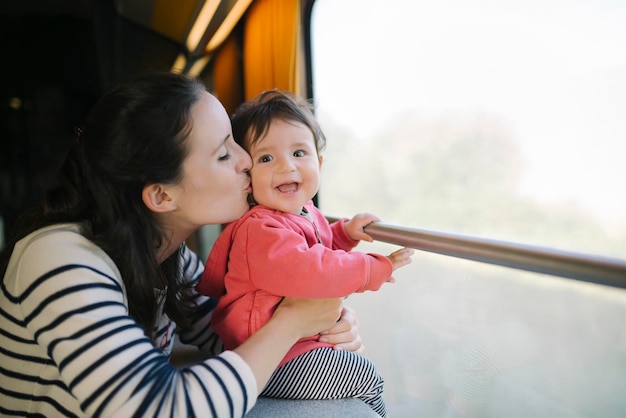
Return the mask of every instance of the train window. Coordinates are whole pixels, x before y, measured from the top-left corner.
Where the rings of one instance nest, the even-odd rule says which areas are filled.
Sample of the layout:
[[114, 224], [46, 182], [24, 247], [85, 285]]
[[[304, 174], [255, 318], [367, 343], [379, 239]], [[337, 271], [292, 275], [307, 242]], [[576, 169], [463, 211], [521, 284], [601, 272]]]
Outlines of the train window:
[[[329, 142], [324, 157], [319, 205], [327, 215], [348, 216], [365, 211], [377, 214], [387, 223], [460, 233], [621, 258], [626, 255], [626, 165], [622, 163], [626, 152], [626, 3], [614, 0], [438, 1], [410, 0], [316, 0], [312, 16], [312, 51], [314, 98], [317, 113]], [[366, 351], [382, 369], [390, 417], [618, 417], [626, 412], [626, 294], [625, 290], [504, 268], [418, 251], [412, 264], [393, 273], [397, 282], [378, 291], [350, 296], [348, 302], [359, 314]], [[381, 243], [362, 243], [357, 249], [387, 253], [397, 247]]]
[[399, 0], [380, 2], [352, 0], [315, 2], [312, 31], [314, 96], [318, 114], [329, 139], [325, 157], [320, 204], [327, 213], [346, 215], [360, 211], [374, 212], [387, 222], [622, 257], [626, 248], [626, 164], [622, 164], [626, 151], [626, 20], [626, 2], [582, 0], [578, 1], [541, 0], [531, 1], [463, 0], [429, 1]]

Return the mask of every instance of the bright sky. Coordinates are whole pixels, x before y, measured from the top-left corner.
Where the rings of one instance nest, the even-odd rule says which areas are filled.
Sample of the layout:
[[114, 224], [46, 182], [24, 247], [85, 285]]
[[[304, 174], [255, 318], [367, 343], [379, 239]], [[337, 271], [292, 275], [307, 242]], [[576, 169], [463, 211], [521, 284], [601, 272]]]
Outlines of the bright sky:
[[451, 109], [481, 110], [500, 115], [514, 125], [523, 152], [526, 172], [523, 189], [536, 200], [562, 202], [574, 201], [594, 212], [609, 225], [615, 223], [626, 224], [626, 2], [619, 0], [534, 0], [516, 1], [494, 0], [453, 0], [431, 1], [405, 0], [316, 0], [314, 19], [323, 17], [324, 21], [313, 29], [316, 105], [326, 113], [339, 116], [340, 125], [349, 127], [359, 136], [366, 137], [383, 127], [394, 114], [410, 109], [423, 116]]

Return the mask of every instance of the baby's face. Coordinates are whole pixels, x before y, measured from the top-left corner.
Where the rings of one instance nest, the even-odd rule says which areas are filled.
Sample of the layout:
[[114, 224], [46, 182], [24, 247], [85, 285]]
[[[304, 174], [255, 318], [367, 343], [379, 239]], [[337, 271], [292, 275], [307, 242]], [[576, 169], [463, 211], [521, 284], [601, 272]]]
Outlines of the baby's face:
[[301, 123], [293, 121], [288, 122], [278, 119], [272, 121], [265, 136], [248, 148], [253, 164], [250, 174], [252, 179], [253, 197], [257, 203], [277, 210], [299, 214], [304, 204], [314, 197], [319, 188], [320, 180], [321, 157], [317, 153], [313, 134], [310, 129]]

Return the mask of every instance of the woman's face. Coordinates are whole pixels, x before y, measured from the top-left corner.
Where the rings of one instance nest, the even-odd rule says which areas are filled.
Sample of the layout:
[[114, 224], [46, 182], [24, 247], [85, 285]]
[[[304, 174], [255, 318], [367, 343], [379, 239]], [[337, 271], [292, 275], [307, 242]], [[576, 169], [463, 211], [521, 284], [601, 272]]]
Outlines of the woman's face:
[[251, 166], [251, 160], [248, 154], [234, 141], [229, 117], [221, 103], [213, 96], [204, 91], [200, 100], [191, 109], [192, 129], [187, 139], [188, 155], [183, 165], [183, 180], [171, 189], [170, 193], [175, 200], [176, 208], [172, 213], [178, 220], [180, 226], [194, 230], [206, 224], [221, 224], [230, 222], [242, 216], [248, 208], [247, 196], [251, 191], [248, 171]]

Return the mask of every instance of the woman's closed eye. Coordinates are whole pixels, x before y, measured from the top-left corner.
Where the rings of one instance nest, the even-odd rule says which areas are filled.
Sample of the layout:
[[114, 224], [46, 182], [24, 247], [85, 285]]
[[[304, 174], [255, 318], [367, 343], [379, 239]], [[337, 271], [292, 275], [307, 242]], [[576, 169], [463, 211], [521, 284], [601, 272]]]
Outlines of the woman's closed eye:
[[225, 161], [230, 159], [231, 155], [230, 150], [228, 146], [224, 144], [219, 148], [218, 153], [218, 161]]

